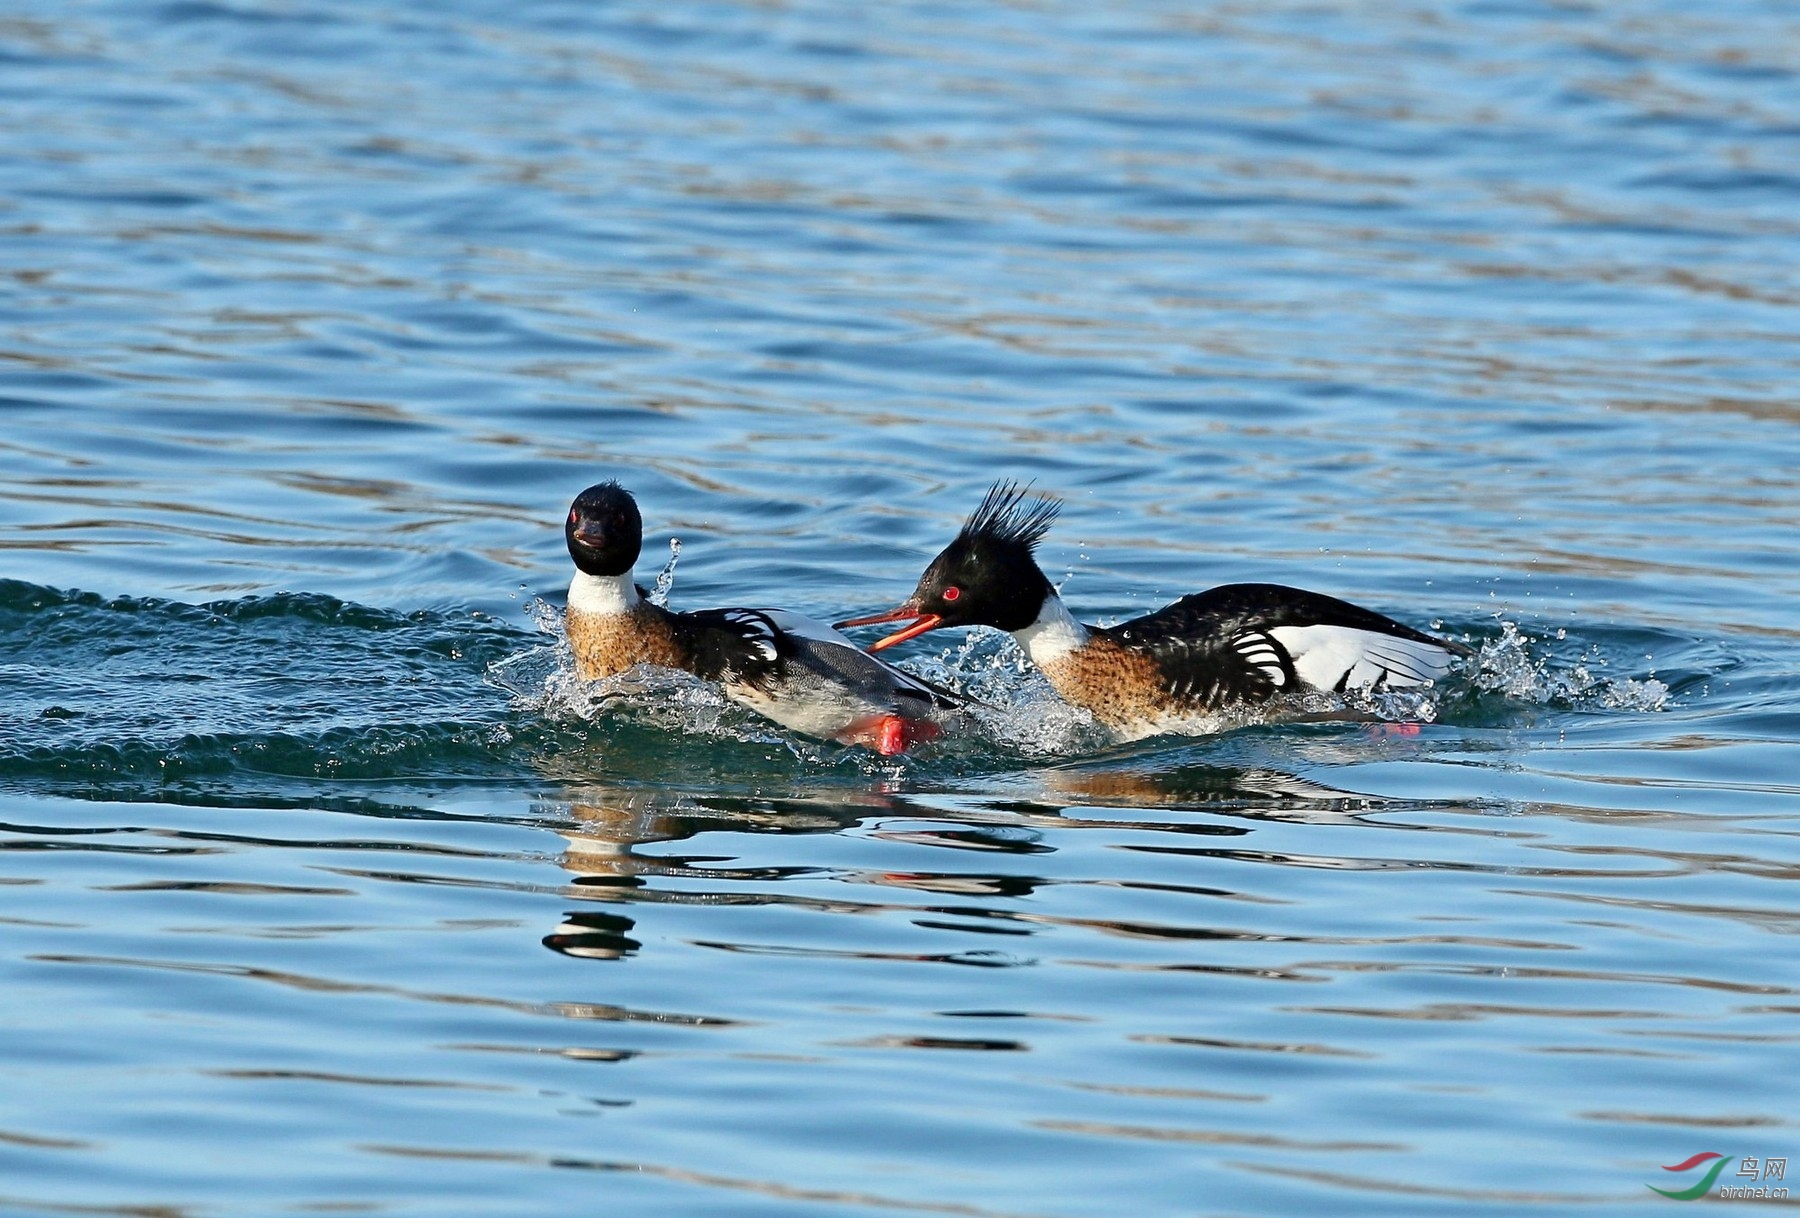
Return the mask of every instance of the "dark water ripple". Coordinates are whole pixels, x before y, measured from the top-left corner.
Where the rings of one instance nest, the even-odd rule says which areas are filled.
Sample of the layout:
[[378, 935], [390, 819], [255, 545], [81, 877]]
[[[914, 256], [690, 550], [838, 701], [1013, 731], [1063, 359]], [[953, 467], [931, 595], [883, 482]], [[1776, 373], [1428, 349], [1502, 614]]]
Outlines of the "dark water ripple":
[[[1776, 3], [1156, 6], [691, 5], [295, 0], [75, 1], [0, 9], [0, 1211], [180, 1215], [328, 1209], [538, 1214], [599, 1208], [722, 1214], [1563, 1213], [1642, 1204], [1692, 1154], [1780, 1159], [1793, 1149], [1799, 786], [1798, 375], [1800, 26]], [[993, 637], [914, 644], [903, 662], [995, 702], [979, 733], [898, 764], [787, 737], [690, 682], [573, 689], [548, 622], [567, 571], [555, 525], [574, 489], [617, 474], [641, 494], [651, 535], [645, 578], [682, 537], [677, 603], [776, 602], [824, 615], [892, 603], [994, 476], [1033, 478], [1066, 502], [1043, 559], [1083, 616], [1111, 621], [1225, 579], [1306, 583], [1468, 639], [1479, 659], [1426, 698], [1359, 706], [1371, 721], [1268, 725], [1107, 750]]]

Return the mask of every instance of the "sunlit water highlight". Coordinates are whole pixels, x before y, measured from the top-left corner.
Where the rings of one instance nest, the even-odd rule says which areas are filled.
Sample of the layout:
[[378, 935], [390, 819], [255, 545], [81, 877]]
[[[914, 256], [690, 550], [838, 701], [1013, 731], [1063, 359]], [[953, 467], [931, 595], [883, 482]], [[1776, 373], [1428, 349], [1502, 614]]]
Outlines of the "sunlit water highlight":
[[[1794, 1090], [1800, 726], [1799, 385], [1800, 26], [1771, 4], [1126, 7], [736, 6], [77, 2], [0, 19], [0, 1210], [24, 1214], [481, 1213], [955, 1214], [1648, 1212], [1697, 1152], [1761, 1161], [1800, 1149]], [[981, 700], [972, 731], [898, 760], [786, 734], [694, 681], [644, 671], [596, 688], [573, 681], [560, 633], [563, 511], [581, 486], [619, 476], [643, 502], [649, 542], [637, 577], [677, 607], [776, 603], [827, 619], [893, 604], [994, 477], [1032, 478], [1066, 505], [1042, 557], [1079, 615], [1111, 623], [1219, 581], [1313, 586], [1468, 642], [1476, 655], [1440, 687], [1233, 718], [1216, 733], [1111, 746], [995, 633], [928, 636], [899, 661]]]

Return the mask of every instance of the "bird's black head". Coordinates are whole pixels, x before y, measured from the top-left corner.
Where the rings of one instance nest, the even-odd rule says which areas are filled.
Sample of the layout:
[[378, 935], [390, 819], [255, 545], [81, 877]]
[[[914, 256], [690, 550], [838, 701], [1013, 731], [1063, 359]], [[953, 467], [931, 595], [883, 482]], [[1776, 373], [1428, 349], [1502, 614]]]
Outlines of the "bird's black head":
[[642, 545], [642, 524], [640, 512], [633, 496], [614, 480], [589, 487], [577, 496], [570, 507], [565, 526], [568, 549], [577, 568], [588, 575], [611, 577], [628, 573], [637, 561]]
[[911, 625], [869, 646], [874, 652], [940, 627], [986, 625], [1009, 631], [1021, 630], [1034, 622], [1054, 589], [1036, 563], [1033, 551], [1059, 513], [1059, 504], [1040, 495], [1028, 497], [1028, 488], [1008, 480], [994, 485], [951, 543], [929, 564], [910, 599], [894, 611], [841, 623], [846, 626], [911, 619]]

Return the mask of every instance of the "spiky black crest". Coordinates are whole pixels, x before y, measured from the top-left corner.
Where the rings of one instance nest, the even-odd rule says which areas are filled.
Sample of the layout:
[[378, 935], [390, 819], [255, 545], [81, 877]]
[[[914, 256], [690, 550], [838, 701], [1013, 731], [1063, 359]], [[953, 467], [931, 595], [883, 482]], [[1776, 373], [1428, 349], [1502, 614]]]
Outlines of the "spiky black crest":
[[1012, 479], [994, 483], [959, 533], [959, 540], [985, 539], [1022, 545], [1029, 553], [1035, 549], [1059, 514], [1061, 504], [1041, 494], [1027, 499], [1032, 484], [1022, 485]]

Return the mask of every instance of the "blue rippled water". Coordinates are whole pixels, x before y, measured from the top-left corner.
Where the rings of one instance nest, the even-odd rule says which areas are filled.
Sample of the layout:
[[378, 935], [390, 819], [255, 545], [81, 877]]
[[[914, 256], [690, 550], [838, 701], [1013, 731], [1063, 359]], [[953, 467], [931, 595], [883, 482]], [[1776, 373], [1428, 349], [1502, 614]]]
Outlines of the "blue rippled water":
[[[1800, 788], [1800, 405], [1800, 24], [1783, 4], [932, 5], [220, 2], [0, 4], [0, 1212], [178, 1217], [296, 1212], [1034, 1215], [1650, 1213], [1704, 1173], [1664, 1171], [1706, 1151], [1730, 1160], [1716, 1183], [1785, 1188], [1773, 1165], [1798, 1149]], [[680, 539], [675, 604], [776, 603], [828, 617], [894, 604], [994, 478], [1031, 479], [1065, 504], [1042, 558], [1078, 614], [1111, 622], [1220, 581], [1301, 583], [1466, 640], [1477, 654], [1451, 683], [1353, 722], [1275, 724], [1106, 748], [997, 634], [927, 636], [901, 662], [987, 699], [977, 730], [897, 762], [789, 736], [689, 681], [596, 691], [573, 682], [554, 622], [569, 572], [559, 522], [575, 490], [619, 476], [645, 506], [647, 582]]]

